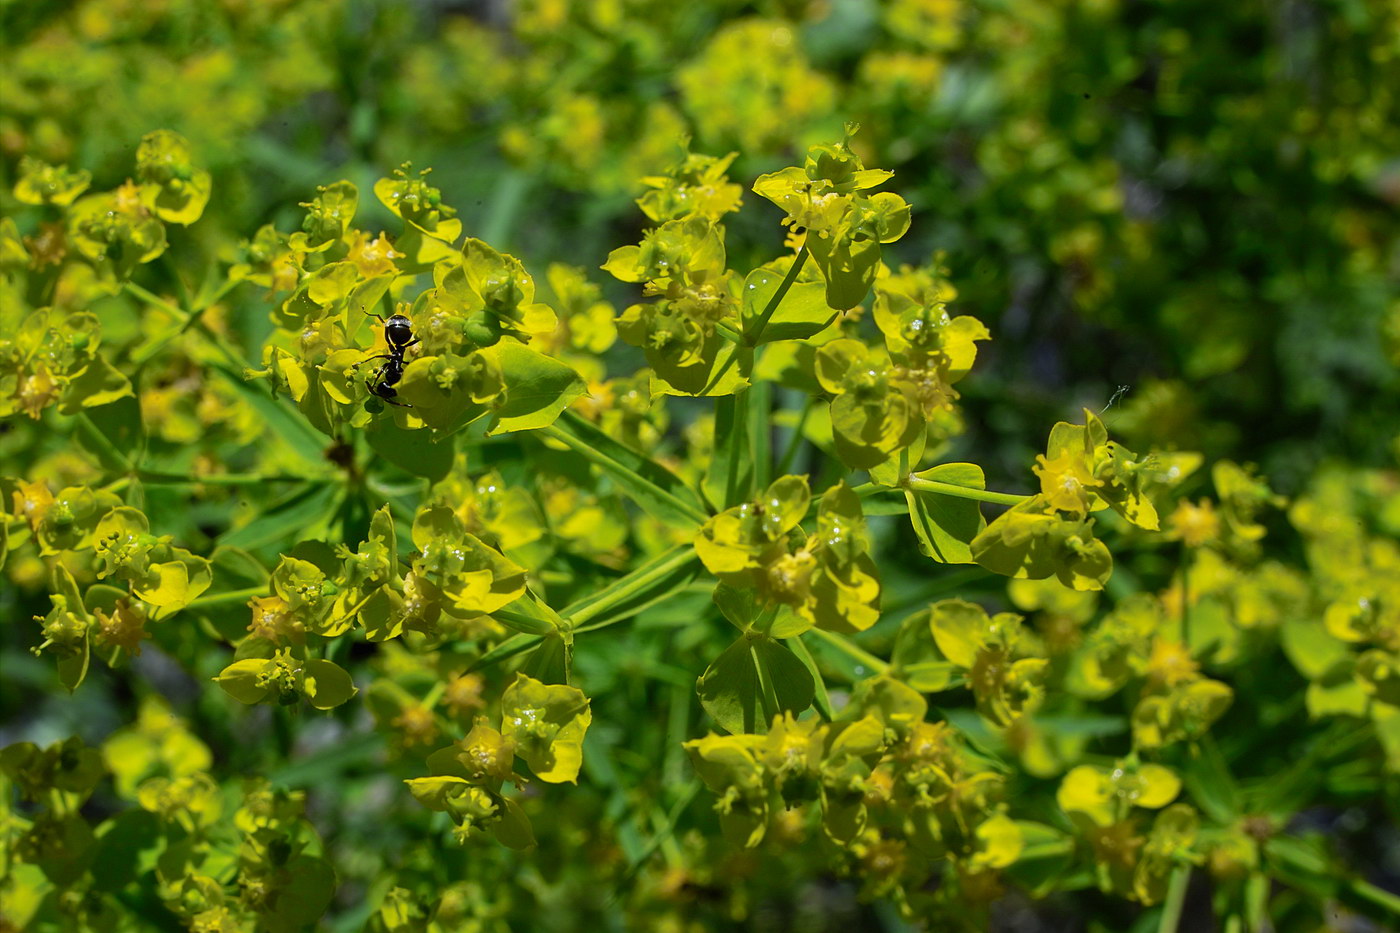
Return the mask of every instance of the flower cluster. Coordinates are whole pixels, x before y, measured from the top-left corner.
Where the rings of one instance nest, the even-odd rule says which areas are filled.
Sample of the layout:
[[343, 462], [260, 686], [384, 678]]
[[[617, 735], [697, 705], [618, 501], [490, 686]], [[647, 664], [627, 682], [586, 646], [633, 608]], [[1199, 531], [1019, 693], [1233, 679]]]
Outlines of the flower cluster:
[[576, 783], [582, 761], [584, 736], [591, 721], [588, 699], [576, 688], [565, 685], [547, 685], [522, 673], [501, 697], [501, 730], [493, 727], [480, 717], [465, 737], [427, 757], [431, 776], [406, 781], [415, 798], [430, 809], [449, 813], [461, 838], [488, 828], [498, 841], [513, 848], [533, 848], [535, 841], [528, 818], [515, 800], [501, 794], [502, 783], [509, 781], [520, 787], [526, 780], [513, 771], [515, 757], [521, 758], [539, 780], [549, 783]]

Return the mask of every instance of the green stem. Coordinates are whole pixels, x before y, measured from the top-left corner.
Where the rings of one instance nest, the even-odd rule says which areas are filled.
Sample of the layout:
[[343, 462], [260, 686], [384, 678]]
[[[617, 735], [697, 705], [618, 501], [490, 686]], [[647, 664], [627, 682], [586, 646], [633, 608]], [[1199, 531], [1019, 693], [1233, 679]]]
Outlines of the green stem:
[[626, 873], [625, 878], [630, 880], [662, 845], [668, 839], [673, 835], [679, 818], [690, 805], [698, 794], [701, 785], [698, 780], [692, 780], [683, 789], [668, 814], [665, 822], [638, 856]]
[[750, 351], [759, 344], [764, 329], [795, 281], [809, 253], [805, 243], [795, 257], [786, 275], [760, 315], [753, 328], [744, 327], [741, 340], [714, 373], [702, 393], [707, 394], [720, 383], [723, 377], [738, 359], [742, 348]]
[[1158, 924], [1158, 933], [1176, 933], [1180, 923], [1191, 872], [1191, 865], [1179, 864], [1174, 868], [1169, 880], [1168, 889]]
[[223, 337], [211, 330], [202, 319], [203, 312], [209, 308], [237, 283], [232, 283], [223, 288], [207, 303], [191, 313], [133, 282], [127, 281], [123, 288], [133, 296], [147, 303], [165, 310], [176, 318], [180, 326], [138, 355], [133, 357], [133, 361], [139, 365], [152, 358], [177, 337], [186, 332], [192, 327], [197, 327], [205, 337], [239, 369], [246, 367], [247, 363], [240, 352], [228, 346]]
[[1360, 879], [1352, 879], [1347, 882], [1347, 888], [1357, 898], [1370, 904], [1380, 908], [1393, 917], [1400, 918], [1400, 897], [1375, 885]]
[[[581, 626], [581, 622], [603, 615], [632, 598], [645, 595], [648, 587], [660, 582], [698, 559], [690, 545], [681, 545], [588, 598], [572, 603], [558, 614], [568, 620], [575, 633], [597, 630], [623, 621], [632, 615], [623, 614], [588, 626]], [[496, 610], [492, 616], [516, 629], [518, 633], [493, 647], [468, 667], [467, 672], [476, 671], [535, 647], [548, 632], [540, 632], [542, 619], [508, 610]], [[668, 590], [645, 604], [651, 605], [665, 598], [689, 591], [689, 585]]]
[[[701, 511], [674, 496], [666, 490], [646, 479], [616, 460], [555, 425], [537, 429], [541, 434], [566, 445], [609, 472], [627, 477], [628, 482], [647, 489], [653, 497], [664, 500], [673, 510], [700, 525], [709, 518]], [[623, 492], [627, 491], [624, 483]]]
[[[561, 611], [560, 615], [571, 621], [577, 632], [580, 626], [638, 595], [645, 594], [648, 588], [679, 570], [699, 560], [691, 544], [687, 543], [678, 546], [630, 574], [619, 579], [591, 596], [575, 602]], [[593, 627], [601, 628], [613, 622], [607, 622]]]
[[201, 317], [197, 317], [194, 322], [194, 326], [234, 365], [240, 369], [247, 368], [249, 364], [241, 350], [230, 346], [223, 336], [214, 331]]
[[80, 412], [77, 416], [77, 423], [81, 432], [110, 459], [111, 463], [123, 466], [129, 471], [131, 464], [130, 458], [116, 447], [108, 437], [99, 430], [86, 412]]
[[506, 609], [498, 609], [490, 613], [493, 618], [518, 632], [541, 637], [554, 632], [555, 628], [546, 620], [528, 614]]
[[1191, 650], [1190, 641], [1190, 570], [1191, 550], [1183, 543], [1181, 551], [1181, 569], [1182, 583], [1181, 606], [1181, 636], [1183, 645], [1189, 654]]
[[731, 345], [728, 355], [715, 371], [700, 394], [704, 396], [709, 395], [720, 383], [729, 370], [743, 353], [749, 354], [751, 363], [752, 348], [746, 343]]
[[424, 707], [430, 709], [434, 707], [444, 694], [448, 684], [446, 680], [438, 680], [421, 702]]
[[223, 299], [226, 295], [239, 285], [242, 284], [242, 280], [226, 279], [225, 281], [215, 293], [207, 298], [202, 300], [199, 306], [199, 312], [205, 310], [213, 306]]
[[132, 281], [127, 281], [124, 285], [124, 289], [134, 296], [147, 303], [165, 310], [174, 316], [183, 326], [187, 326], [192, 320], [192, 315], [180, 307], [148, 290]]
[[809, 649], [799, 636], [786, 640], [786, 642], [798, 658], [807, 668], [813, 679], [815, 687], [814, 705], [818, 713], [827, 722], [834, 720], [835, 714], [822, 675]]
[[751, 647], [750, 654], [750, 659], [753, 665], [763, 700], [762, 707], [768, 710], [781, 710], [784, 706], [779, 700], [768, 669], [759, 659]]
[[[745, 498], [749, 490], [739, 490], [739, 479], [747, 460], [749, 466], [753, 465], [754, 452], [742, 441], [750, 439], [748, 427], [748, 393], [753, 389], [749, 387], [740, 390], [733, 395], [720, 400], [718, 404], [726, 408], [731, 421], [730, 426], [731, 441], [728, 448], [725, 466], [725, 492], [722, 507], [735, 506]], [[719, 433], [723, 419], [717, 412], [715, 433]]]
[[916, 492], [929, 492], [961, 498], [1004, 505], [1015, 505], [1028, 500], [1031, 496], [990, 491], [910, 476], [904, 481], [908, 488]]
[[748, 346], [752, 347], [757, 345], [767, 324], [794, 283], [808, 256], [808, 249], [805, 242], [796, 255], [785, 277], [769, 301], [752, 329], [745, 328], [744, 343]]
[[881, 674], [889, 669], [890, 664], [870, 654], [857, 646], [844, 636], [818, 628], [812, 628], [807, 631], [826, 642], [859, 663], [867, 667], [875, 674]]
[[1024, 862], [1067, 855], [1073, 852], [1075, 847], [1075, 841], [1068, 839], [1042, 843], [1024, 848], [1017, 858], [1017, 862]]
[[[862, 499], [869, 499], [884, 493], [896, 493], [900, 491], [893, 487], [868, 482], [852, 487], [852, 492]], [[810, 518], [816, 515], [820, 506], [820, 497], [813, 497], [805, 517]], [[903, 495], [898, 503], [900, 513], [907, 512], [907, 505], [903, 500]]]
[[200, 596], [190, 602], [186, 608], [203, 607], [233, 603], [245, 603], [252, 598], [266, 596], [268, 588], [264, 586], [230, 591]]
[[469, 665], [465, 673], [472, 673], [532, 648], [542, 640], [542, 636], [522, 634], [516, 634], [499, 643]]
[[750, 435], [750, 443], [754, 464], [754, 482], [756, 489], [765, 489], [771, 481], [772, 445], [770, 418], [772, 410], [770, 384], [760, 381], [751, 386], [744, 394], [742, 399], [746, 412], [746, 427]]
[[812, 396], [808, 395], [800, 414], [797, 423], [775, 470], [775, 475], [780, 476], [786, 475], [790, 469], [803, 440], [803, 430], [810, 413], [814, 405], [815, 400]]
[[716, 322], [714, 326], [719, 333], [728, 340], [733, 343], [740, 343], [744, 340], [741, 332], [728, 325], [723, 322]]
[[322, 476], [309, 476], [254, 474], [227, 474], [187, 475], [142, 469], [138, 469], [134, 475], [143, 482], [153, 485], [204, 485], [227, 486], [259, 485], [264, 483], [285, 482], [301, 483], [314, 482], [335, 482], [340, 478], [334, 475]]

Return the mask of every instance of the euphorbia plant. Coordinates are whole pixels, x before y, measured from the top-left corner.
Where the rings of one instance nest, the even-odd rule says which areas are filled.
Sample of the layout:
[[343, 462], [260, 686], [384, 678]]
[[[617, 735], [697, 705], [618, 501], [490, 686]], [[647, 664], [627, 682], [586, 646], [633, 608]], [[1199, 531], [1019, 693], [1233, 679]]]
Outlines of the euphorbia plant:
[[[1280, 803], [1236, 786], [1210, 732], [1236, 698], [1229, 685], [1202, 672], [1251, 651], [1249, 628], [1272, 626], [1301, 585], [1287, 567], [1254, 567], [1261, 509], [1281, 504], [1260, 478], [1228, 462], [1214, 466], [1218, 506], [1170, 501], [1200, 457], [1125, 450], [1095, 411], [1048, 427], [1046, 449], [1020, 477], [1032, 496], [988, 489], [983, 466], [949, 459], [959, 395], [989, 329], [947, 306], [954, 292], [938, 265], [890, 267], [887, 250], [910, 230], [910, 206], [854, 150], [848, 134], [752, 187], [785, 213], [786, 243], [753, 269], [732, 270], [725, 218], [742, 207], [725, 158], [683, 153], [637, 202], [653, 226], [601, 263], [636, 299], [616, 317], [583, 270], [551, 266], [548, 297], [521, 261], [471, 235], [426, 174], [405, 166], [372, 186], [375, 198], [403, 224], [394, 235], [355, 227], [361, 192], [344, 179], [317, 190], [299, 231], [257, 230], [233, 263], [183, 295], [161, 296], [137, 280], [217, 193], [183, 139], [163, 130], [142, 141], [132, 182], [85, 198], [86, 173], [27, 162], [15, 196], [58, 217], [70, 239], [38, 261], [13, 221], [0, 227], [6, 305], [0, 359], [4, 412], [77, 440], [77, 460], [58, 462], [35, 444], [22, 475], [9, 478], [1, 544], [16, 578], [47, 577], [52, 609], [34, 624], [65, 688], [76, 692], [98, 663], [140, 684], [128, 661], [149, 644], [219, 690], [202, 702], [236, 725], [244, 706], [274, 725], [289, 769], [299, 726], [326, 711], [344, 736], [365, 737], [423, 810], [396, 811], [419, 839], [540, 850], [569, 841], [552, 817], [605, 786], [609, 820], [649, 793], [644, 830], [629, 823], [626, 879], [650, 870], [654, 854], [687, 879], [712, 870], [674, 844], [683, 822], [693, 842], [804, 851], [814, 869], [845, 874], [910, 917], [977, 924], [1008, 887], [1034, 894], [1092, 886], [1178, 917], [1190, 873], [1206, 864], [1256, 910], [1270, 879], [1328, 879], [1335, 894], [1383, 915], [1397, 907], [1380, 889], [1310, 860], [1310, 842], [1281, 834]], [[238, 798], [199, 737], [167, 713], [163, 727], [116, 734], [97, 752], [74, 739], [46, 749], [17, 743], [0, 756], [5, 778], [32, 801], [9, 819], [5, 850], [19, 862], [11, 922], [100, 927], [112, 918], [178, 917], [195, 929], [297, 929], [313, 922], [332, 898], [334, 855], [303, 818], [301, 795], [253, 783]], [[1382, 576], [1336, 574], [1324, 625], [1301, 624], [1290, 636], [1317, 712], [1363, 715], [1396, 770], [1396, 640]], [[364, 896], [380, 930], [420, 929], [404, 887], [430, 869], [400, 865]], [[1115, 552], [1175, 550], [1183, 555], [1158, 591], [1112, 590]], [[624, 699], [644, 679], [671, 686], [666, 727], [632, 749], [616, 736], [650, 717]], [[187, 372], [193, 417], [228, 436], [190, 449], [164, 373]], [[136, 807], [93, 826], [79, 808], [108, 772]], [[623, 626], [660, 635], [664, 658], [590, 650]], [[236, 296], [268, 322], [254, 351], [225, 315]], [[895, 607], [890, 564], [937, 591]], [[1336, 533], [1299, 504], [1295, 521], [1322, 540]], [[179, 506], [218, 514], [198, 525], [171, 518]], [[890, 540], [908, 541], [911, 559], [890, 560]], [[985, 582], [1008, 577], [1010, 608]], [[1384, 545], [1371, 546], [1377, 568], [1395, 563]], [[602, 356], [617, 337], [640, 352]]]

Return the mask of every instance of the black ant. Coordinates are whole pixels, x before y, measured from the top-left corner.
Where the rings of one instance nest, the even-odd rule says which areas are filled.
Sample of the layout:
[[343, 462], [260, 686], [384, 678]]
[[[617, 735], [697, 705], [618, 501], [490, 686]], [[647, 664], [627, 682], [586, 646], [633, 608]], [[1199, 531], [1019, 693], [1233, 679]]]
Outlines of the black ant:
[[404, 354], [408, 348], [421, 342], [413, 336], [411, 320], [402, 314], [395, 313], [386, 320], [377, 314], [373, 315], [383, 324], [385, 340], [388, 346], [388, 353], [368, 357], [351, 367], [356, 370], [363, 363], [375, 360], [386, 360], [370, 378], [368, 389], [371, 394], [393, 405], [400, 407], [414, 407], [407, 403], [396, 401], [397, 391], [394, 387], [402, 378], [405, 367]]

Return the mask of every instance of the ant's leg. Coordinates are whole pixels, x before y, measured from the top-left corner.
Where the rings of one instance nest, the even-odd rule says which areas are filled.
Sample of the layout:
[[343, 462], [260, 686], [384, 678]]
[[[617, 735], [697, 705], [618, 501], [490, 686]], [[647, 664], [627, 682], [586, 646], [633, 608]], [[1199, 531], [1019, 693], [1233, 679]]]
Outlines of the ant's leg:
[[411, 408], [415, 407], [410, 404], [401, 402], [394, 401], [393, 399], [380, 396], [379, 397], [384, 401], [397, 407]]
[[419, 338], [415, 338], [407, 343], [403, 345], [400, 349], [405, 350], [413, 346], [421, 343], [421, 340]]
[[351, 369], [356, 369], [364, 363], [379, 359], [390, 359], [394, 358], [392, 354], [383, 354], [379, 355], [372, 355], [352, 365]]

